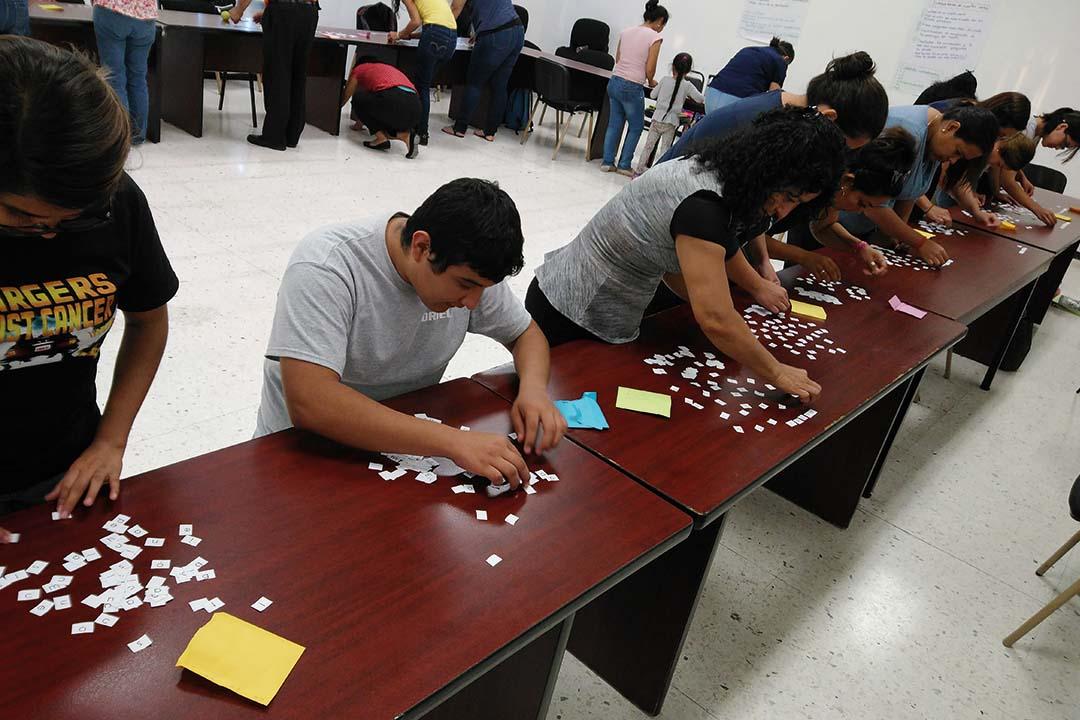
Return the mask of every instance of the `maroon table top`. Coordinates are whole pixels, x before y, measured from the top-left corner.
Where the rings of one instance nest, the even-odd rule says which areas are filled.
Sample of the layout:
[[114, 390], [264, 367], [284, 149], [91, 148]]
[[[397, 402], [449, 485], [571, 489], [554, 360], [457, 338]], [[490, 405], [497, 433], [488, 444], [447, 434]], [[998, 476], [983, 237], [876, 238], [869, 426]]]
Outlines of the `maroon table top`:
[[[367, 467], [378, 455], [344, 449], [304, 433], [286, 431], [128, 479], [119, 501], [79, 510], [74, 520], [53, 522], [45, 505], [0, 517], [0, 525], [23, 535], [18, 545], [0, 545], [0, 562], [10, 573], [40, 559], [51, 563], [42, 574], [0, 590], [0, 657], [6, 658], [0, 692], [4, 717], [87, 718], [396, 718], [464, 676], [474, 676], [691, 532], [691, 518], [576, 445], [565, 442], [529, 467], [559, 474], [560, 482], [539, 482], [536, 493], [489, 498], [484, 494], [452, 494], [450, 477], [426, 486], [409, 475], [387, 483]], [[188, 600], [221, 597], [226, 611], [307, 647], [268, 710], [173, 666], [196, 629], [210, 620], [206, 612], [191, 612]], [[168, 583], [176, 600], [161, 608], [141, 607], [121, 615], [116, 627], [97, 627], [92, 635], [70, 636], [71, 623], [95, 620], [99, 612], [79, 603], [87, 594], [101, 592], [97, 575], [120, 558], [96, 541], [107, 534], [100, 526], [121, 512], [166, 542], [162, 549], [149, 548], [133, 562], [142, 582], [169, 571], [149, 571], [150, 559], [171, 558], [176, 566], [204, 556], [218, 578], [202, 582]], [[506, 402], [474, 382], [461, 379], [390, 401], [398, 409], [498, 433], [510, 432]], [[16, 591], [46, 584], [53, 574], [72, 574], [72, 608], [36, 617], [28, 613], [36, 602], [17, 602]], [[94, 546], [104, 557], [73, 573], [62, 570], [62, 556]], [[191, 523], [202, 542], [196, 549], [178, 542], [178, 523]], [[125, 645], [146, 632], [154, 643], [135, 655]], [[261, 615], [249, 606], [262, 595], [274, 603]], [[515, 527], [503, 522], [509, 512], [521, 517]], [[495, 568], [485, 562], [493, 552], [503, 558]], [[476, 520], [476, 509], [488, 510], [488, 522]]]
[[[840, 266], [844, 278], [868, 288], [887, 299], [894, 294], [911, 305], [966, 324], [970, 323], [1045, 271], [1053, 256], [1045, 251], [961, 225], [955, 225], [947, 230], [950, 234], [938, 234], [933, 239], [946, 249], [954, 263], [938, 270], [930, 269], [918, 270], [894, 264], [885, 275], [875, 278], [866, 277], [851, 254], [827, 249], [819, 251], [832, 257]], [[923, 229], [931, 226], [922, 224]]]
[[1012, 220], [1017, 227], [1010, 231], [997, 228], [989, 228], [977, 223], [961, 209], [955, 207], [950, 209], [955, 221], [970, 226], [1053, 253], [1057, 255], [1080, 240], [1080, 213], [1069, 212], [1071, 207], [1080, 208], [1080, 200], [1039, 188], [1035, 188], [1034, 199], [1045, 207], [1057, 213], [1075, 218], [1070, 222], [1059, 221], [1054, 228], [1048, 228], [1031, 215], [1026, 209], [1016, 205], [995, 205], [992, 209], [995, 213]]
[[92, 22], [92, 7], [88, 5], [69, 3], [43, 3], [51, 5], [58, 5], [61, 10], [45, 10], [40, 7], [41, 3], [31, 2], [29, 6], [29, 18], [35, 22], [70, 23], [85, 23]]
[[[964, 337], [964, 326], [929, 313], [922, 321], [890, 310], [887, 295], [872, 293], [871, 300], [855, 301], [840, 293], [843, 306], [827, 305], [828, 320], [821, 326], [829, 331], [815, 360], [809, 361], [804, 350], [798, 357], [781, 346], [772, 350], [782, 362], [804, 367], [824, 388], [813, 409], [817, 415], [793, 427], [785, 423], [809, 410], [786, 395], [767, 390], [762, 379], [750, 384], [746, 370], [711, 346], [686, 305], [645, 319], [638, 341], [620, 346], [588, 341], [566, 344], [553, 349], [550, 389], [555, 398], [571, 399], [593, 390], [610, 426], [609, 430], [570, 430], [570, 437], [693, 514], [702, 525], [724, 513], [744, 494], [758, 486], [926, 363], [930, 358]], [[615, 408], [617, 387], [622, 386], [672, 395], [671, 419]], [[509, 399], [516, 390], [516, 378], [506, 366], [473, 377]], [[658, 354], [672, 354], [683, 344], [697, 356], [692, 360], [676, 358], [675, 365], [659, 376], [644, 360]], [[682, 377], [683, 369], [697, 361], [703, 362], [694, 381]], [[723, 370], [708, 366], [704, 352], [711, 352], [726, 365]], [[780, 274], [789, 288], [802, 268], [792, 268]], [[744, 296], [735, 300], [741, 311], [750, 304]], [[707, 389], [709, 380], [720, 383], [721, 392]], [[752, 406], [747, 416], [739, 415], [743, 402]], [[732, 389], [746, 388], [741, 398], [732, 397]], [[763, 317], [751, 316], [758, 328], [763, 327]], [[693, 398], [703, 409], [686, 404], [685, 398]], [[828, 353], [826, 349], [843, 347], [845, 353]]]

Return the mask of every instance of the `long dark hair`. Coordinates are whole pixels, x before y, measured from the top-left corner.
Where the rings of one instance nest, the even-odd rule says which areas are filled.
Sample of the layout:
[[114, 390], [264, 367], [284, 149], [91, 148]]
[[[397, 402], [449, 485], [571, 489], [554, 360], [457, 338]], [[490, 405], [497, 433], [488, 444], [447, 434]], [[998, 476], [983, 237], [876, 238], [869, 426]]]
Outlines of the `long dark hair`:
[[659, 4], [659, 0], [648, 0], [645, 5], [643, 16], [644, 22], [652, 22], [662, 19], [665, 24], [669, 21], [670, 16], [668, 10]]
[[977, 106], [990, 110], [998, 120], [1000, 128], [1008, 128], [1018, 132], [1025, 130], [1031, 114], [1031, 102], [1024, 94], [1017, 92], [1001, 92], [978, 102]]
[[935, 82], [921, 93], [913, 104], [918, 105], [928, 105], [934, 102], [959, 98], [975, 98], [977, 90], [977, 80], [972, 71], [968, 70], [963, 73], [946, 80]]
[[836, 124], [848, 138], [872, 138], [877, 136], [885, 126], [889, 109], [888, 97], [884, 88], [875, 77], [876, 66], [870, 55], [862, 50], [854, 53], [831, 60], [823, 73], [811, 79], [807, 87], [807, 97], [809, 105], [827, 104], [837, 112]]
[[0, 36], [0, 192], [32, 196], [62, 208], [81, 210], [105, 204], [112, 198], [121, 182], [130, 145], [130, 121], [119, 100], [104, 78], [104, 72], [83, 55], [63, 50], [37, 40], [14, 36]]
[[677, 98], [679, 90], [686, 74], [690, 72], [693, 66], [693, 59], [690, 54], [683, 52], [678, 54], [673, 58], [672, 67], [675, 71], [676, 75], [676, 83], [669, 101], [669, 105], [662, 113], [658, 112], [654, 112], [654, 117], [664, 118], [672, 108]]
[[[1066, 133], [1072, 140], [1080, 145], [1080, 112], [1068, 107], [1062, 107], [1041, 116], [1043, 120], [1043, 135], [1053, 131], [1057, 126], [1063, 123], [1069, 125]], [[1080, 150], [1080, 147], [1063, 150], [1059, 155], [1064, 163], [1073, 159]]]
[[875, 139], [855, 150], [848, 151], [847, 172], [852, 174], [854, 189], [872, 196], [896, 197], [902, 190], [908, 174], [916, 161], [916, 140], [909, 132], [900, 127], [892, 127], [885, 130]]
[[795, 52], [793, 46], [790, 42], [782, 41], [779, 37], [773, 36], [768, 46], [776, 50], [783, 56], [787, 58], [789, 64], [795, 59]]
[[695, 158], [701, 171], [714, 173], [724, 187], [724, 198], [735, 224], [744, 228], [754, 227], [765, 219], [764, 207], [771, 194], [784, 191], [820, 194], [805, 206], [814, 217], [830, 205], [845, 169], [844, 156], [845, 140], [840, 130], [818, 112], [808, 108], [787, 107], [761, 114], [751, 126], [723, 138], [711, 138], [690, 149], [690, 156]]
[[942, 122], [955, 121], [961, 124], [956, 133], [957, 137], [978, 147], [983, 155], [973, 160], [960, 160], [952, 164], [945, 173], [944, 186], [949, 190], [965, 185], [974, 187], [977, 180], [984, 170], [998, 136], [1000, 127], [997, 119], [991, 111], [985, 108], [967, 104], [960, 104], [948, 110], [942, 116]]

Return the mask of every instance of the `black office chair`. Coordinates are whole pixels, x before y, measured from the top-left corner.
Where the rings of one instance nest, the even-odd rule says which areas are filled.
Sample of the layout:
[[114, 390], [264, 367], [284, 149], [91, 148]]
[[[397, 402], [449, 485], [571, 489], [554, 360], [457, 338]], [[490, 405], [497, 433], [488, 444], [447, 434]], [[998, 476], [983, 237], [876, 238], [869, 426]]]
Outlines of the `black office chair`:
[[1030, 182], [1037, 187], [1060, 194], [1064, 193], [1067, 183], [1067, 178], [1065, 174], [1057, 170], [1032, 163], [1024, 167], [1023, 172]]
[[602, 21], [586, 18], [581, 18], [575, 22], [571, 32], [570, 42], [568, 47], [575, 50], [584, 49], [590, 49], [605, 52], [609, 50], [610, 34], [610, 26]]
[[[529, 13], [527, 9], [519, 5], [513, 5], [513, 6], [517, 13], [524, 29], [527, 33], [529, 22]], [[536, 50], [540, 50], [539, 46], [525, 39], [524, 46]]]
[[356, 29], [361, 30], [384, 32], [398, 31], [398, 19], [391, 7], [381, 2], [372, 4], [359, 7], [356, 12]]
[[[1004, 639], [1003, 644], [1007, 647], [1012, 647], [1014, 643], [1033, 629], [1055, 611], [1075, 596], [1080, 595], [1080, 579], [1068, 588], [1021, 625], [1018, 629]], [[1080, 531], [1077, 531], [1073, 536], [1036, 570], [1036, 575], [1041, 577], [1059, 560], [1071, 549], [1080, 542]], [[1074, 520], [1080, 521], [1080, 475], [1074, 481], [1069, 498], [1069, 506], [1071, 515]]]
[[[255, 83], [261, 81], [257, 74], [247, 73], [231, 73], [223, 71], [211, 71], [218, 85], [219, 97], [218, 111], [222, 111], [226, 86], [229, 79], [248, 80], [252, 122], [253, 128], [257, 128], [257, 115], [255, 97]], [[216, 4], [208, 0], [160, 0], [160, 6], [161, 10], [216, 15], [220, 15], [221, 11], [233, 7], [234, 3]]]
[[[576, 112], [585, 112], [589, 125], [589, 136], [586, 149], [586, 157], [590, 155], [591, 146], [593, 114], [597, 109], [595, 101], [574, 98], [571, 93], [571, 78], [569, 70], [564, 66], [544, 58], [538, 58], [535, 67], [535, 86], [537, 97], [532, 109], [520, 144], [525, 145], [531, 135], [533, 126], [532, 121], [538, 108], [541, 103], [556, 110], [556, 143], [552, 159], [556, 159], [573, 117]], [[562, 115], [566, 114], [565, 124]]]

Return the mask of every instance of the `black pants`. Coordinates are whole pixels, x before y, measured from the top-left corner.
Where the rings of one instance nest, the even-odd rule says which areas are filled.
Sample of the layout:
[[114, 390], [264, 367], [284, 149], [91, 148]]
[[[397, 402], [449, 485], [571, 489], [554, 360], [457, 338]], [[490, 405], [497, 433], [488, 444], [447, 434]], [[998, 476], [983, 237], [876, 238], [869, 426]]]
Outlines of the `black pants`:
[[352, 118], [359, 120], [374, 133], [380, 131], [391, 136], [415, 128], [419, 120], [421, 111], [419, 94], [399, 88], [390, 88], [373, 93], [358, 89], [352, 99]]
[[525, 302], [525, 307], [545, 335], [551, 348], [570, 341], [586, 339], [601, 342], [604, 341], [568, 319], [550, 303], [538, 285], [538, 281], [534, 278], [528, 289]]
[[306, 121], [305, 97], [308, 62], [318, 20], [318, 10], [315, 4], [303, 3], [267, 2], [262, 20], [263, 36], [263, 76], [265, 117], [262, 137], [270, 144], [295, 146], [298, 142]]

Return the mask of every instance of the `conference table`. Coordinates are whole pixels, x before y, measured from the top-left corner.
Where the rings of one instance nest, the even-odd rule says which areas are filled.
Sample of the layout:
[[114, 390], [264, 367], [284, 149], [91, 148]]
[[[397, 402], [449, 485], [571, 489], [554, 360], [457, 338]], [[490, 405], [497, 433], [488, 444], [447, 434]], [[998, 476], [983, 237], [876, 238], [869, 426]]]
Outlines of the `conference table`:
[[[28, 5], [32, 37], [66, 49], [73, 46], [87, 52], [97, 60], [97, 48], [92, 17], [93, 8], [88, 5], [65, 3], [55, 4], [32, 2]], [[149, 106], [146, 139], [155, 143], [160, 141], [161, 104], [162, 100], [162, 74], [159, 61], [162, 35], [162, 29], [159, 24], [155, 41], [148, 60], [148, 76]], [[58, 9], [42, 9], [42, 4]]]
[[993, 228], [976, 223], [970, 215], [958, 208], [952, 208], [951, 212], [956, 222], [1051, 253], [1054, 257], [1048, 269], [1037, 283], [1027, 309], [1027, 317], [1036, 324], [1041, 323], [1080, 244], [1080, 212], [1072, 212], [1070, 208], [1080, 209], [1080, 199], [1056, 193], [1036, 187], [1032, 196], [1037, 202], [1056, 213], [1074, 219], [1068, 222], [1059, 220], [1053, 228], [1047, 227], [1032, 216], [1029, 211], [1014, 204], [995, 203], [992, 207], [992, 211], [1012, 221], [1016, 225], [1014, 230], [1005, 230], [999, 227]]
[[[646, 317], [638, 340], [621, 346], [581, 340], [552, 349], [551, 396], [570, 400], [593, 391], [611, 427], [607, 431], [572, 429], [567, 436], [694, 517], [693, 535], [578, 613], [567, 648], [633, 703], [652, 715], [660, 711], [728, 511], [762, 484], [834, 524], [846, 528], [864, 491], [878, 474], [928, 361], [964, 337], [964, 325], [930, 313], [921, 320], [889, 309], [890, 293], [865, 283], [870, 299], [855, 301], [845, 294], [842, 306], [827, 305], [828, 318], [822, 325], [801, 319], [781, 333], [829, 331], [816, 336], [817, 358], [810, 361], [805, 352], [775, 348], [779, 360], [803, 367], [824, 387], [820, 398], [811, 408], [773, 390], [731, 359], [720, 356], [698, 327], [688, 305]], [[671, 395], [670, 418], [622, 410], [615, 407], [619, 386]], [[510, 402], [516, 393], [516, 376], [505, 366], [473, 376]], [[764, 334], [767, 318], [748, 310], [753, 300], [736, 291], [736, 307]], [[796, 297], [795, 285], [806, 286], [805, 269], [795, 266], [779, 273], [784, 286]], [[674, 367], [649, 365], [644, 360], [676, 353], [682, 345], [694, 358], [678, 358]], [[691, 366], [698, 369], [697, 381], [682, 376]], [[709, 366], [708, 351], [725, 367]], [[710, 380], [725, 389], [711, 389]]]
[[[0, 562], [11, 572], [41, 559], [51, 563], [44, 573], [0, 591], [0, 654], [7, 658], [0, 696], [6, 717], [78, 718], [106, 717], [201, 718], [433, 718], [543, 720], [575, 612], [689, 535], [692, 518], [575, 444], [565, 441], [529, 467], [558, 475], [558, 482], [540, 481], [531, 495], [519, 492], [489, 500], [485, 494], [450, 491], [462, 479], [443, 477], [430, 486], [409, 475], [386, 482], [368, 463], [390, 463], [380, 455], [347, 449], [300, 431], [284, 431], [127, 479], [120, 500], [77, 509], [73, 520], [52, 521], [44, 504], [2, 517], [3, 527], [23, 535], [20, 543], [0, 546]], [[98, 626], [91, 635], [71, 635], [71, 623], [93, 620], [99, 614], [79, 602], [86, 594], [100, 592], [97, 575], [120, 557], [101, 546], [102, 559], [71, 573], [72, 608], [36, 617], [28, 613], [34, 602], [17, 602], [16, 591], [46, 583], [66, 553], [96, 546], [104, 522], [121, 512], [166, 543], [132, 561], [145, 584], [149, 559], [171, 558], [177, 567], [201, 555], [217, 578], [173, 586], [174, 601], [160, 608], [140, 607], [121, 615], [115, 627]], [[210, 616], [190, 609], [189, 600], [219, 596], [225, 611], [307, 648], [269, 706], [265, 709], [174, 665], [189, 640]], [[487, 432], [509, 433], [509, 404], [473, 381], [457, 380], [389, 400], [390, 407]], [[198, 548], [179, 544], [178, 523], [193, 523]], [[136, 655], [124, 646], [145, 633], [154, 643]], [[262, 595], [274, 602], [263, 614], [248, 606]], [[487, 509], [488, 521], [478, 520], [477, 509]], [[485, 561], [495, 553], [502, 559], [496, 566]]]

